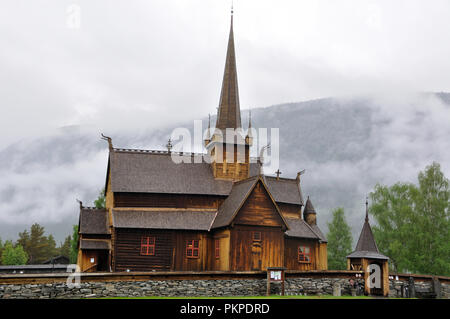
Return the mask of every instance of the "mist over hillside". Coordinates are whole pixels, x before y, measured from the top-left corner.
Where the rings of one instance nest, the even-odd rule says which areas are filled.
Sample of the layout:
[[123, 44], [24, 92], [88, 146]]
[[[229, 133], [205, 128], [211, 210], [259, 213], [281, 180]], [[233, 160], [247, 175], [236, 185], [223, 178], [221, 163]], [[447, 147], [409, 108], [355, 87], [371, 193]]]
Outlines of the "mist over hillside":
[[[325, 234], [328, 230], [325, 224], [331, 220], [331, 210], [338, 207], [344, 208], [354, 236], [358, 235], [363, 222], [365, 197], [377, 183], [392, 184], [398, 181], [416, 182], [418, 172], [434, 161], [439, 162], [445, 175], [450, 177], [450, 93], [422, 93], [418, 94], [398, 94], [344, 98], [330, 98], [252, 109], [252, 123], [255, 128], [280, 128], [280, 168], [283, 177], [294, 177], [299, 170], [306, 169], [306, 173], [302, 176], [302, 189], [305, 197], [309, 195], [316, 209], [318, 222]], [[115, 147], [154, 149], [163, 149], [174, 127], [193, 127], [193, 119], [184, 123], [177, 123], [170, 127], [156, 130], [103, 132], [100, 127], [68, 127], [62, 128], [49, 135], [18, 142], [0, 150], [0, 238], [5, 239], [16, 239], [17, 233], [37, 222], [44, 226], [48, 233], [54, 233], [58, 243], [71, 233], [72, 225], [78, 223], [78, 205], [74, 199], [81, 199], [85, 205], [91, 205], [104, 185], [105, 181], [108, 152], [107, 144], [99, 138], [101, 132], [112, 137]], [[242, 122], [246, 128], [248, 121], [247, 112], [242, 110]], [[207, 128], [207, 119], [203, 118], [203, 128]]]

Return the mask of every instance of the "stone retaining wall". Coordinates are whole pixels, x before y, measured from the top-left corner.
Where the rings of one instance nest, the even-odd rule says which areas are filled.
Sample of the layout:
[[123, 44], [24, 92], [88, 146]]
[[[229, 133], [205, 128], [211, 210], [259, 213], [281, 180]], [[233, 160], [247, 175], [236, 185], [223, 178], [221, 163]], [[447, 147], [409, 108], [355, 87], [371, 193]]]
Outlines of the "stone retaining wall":
[[[121, 297], [166, 296], [260, 296], [266, 295], [267, 279], [210, 279], [192, 280], [188, 279], [178, 280], [143, 280], [133, 281], [129, 280], [117, 281], [83, 281], [77, 287], [71, 288], [64, 282], [36, 284], [32, 283], [16, 284], [0, 284], [0, 298], [27, 298], [38, 299], [61, 298], [88, 298]], [[350, 278], [287, 277], [285, 284], [285, 295], [332, 295], [334, 286], [343, 295], [351, 295]], [[390, 292], [389, 297], [405, 297], [405, 287], [409, 287], [406, 280], [390, 280]], [[433, 285], [431, 281], [416, 281], [413, 286], [425, 296], [427, 292], [433, 292]], [[440, 283], [441, 298], [450, 298], [450, 285], [446, 283]], [[281, 283], [271, 283], [271, 294], [279, 294], [281, 290]], [[360, 278], [352, 278], [360, 286], [359, 295], [364, 289], [364, 281]], [[419, 293], [415, 297], [422, 297]]]
[[[389, 297], [400, 298], [410, 297], [408, 290], [411, 291], [408, 281], [402, 280], [390, 280], [390, 284]], [[434, 290], [432, 281], [414, 281], [415, 298], [425, 298], [436, 293]], [[441, 298], [446, 299], [450, 299], [450, 284], [444, 283], [440, 283], [440, 290]]]
[[[267, 281], [263, 279], [244, 279], [240, 280], [167, 280], [102, 282], [83, 282], [78, 287], [70, 288], [64, 283], [42, 284], [0, 285], [0, 298], [31, 298], [38, 299], [61, 298], [87, 298], [120, 297], [165, 296], [262, 296], [266, 294]], [[333, 284], [339, 283], [342, 293], [350, 295], [350, 286], [347, 279], [341, 279], [325, 278], [321, 279], [311, 278], [293, 278], [285, 280], [285, 295], [317, 295], [324, 294], [331, 295], [333, 291]], [[281, 290], [281, 283], [271, 283], [271, 294], [279, 294]]]

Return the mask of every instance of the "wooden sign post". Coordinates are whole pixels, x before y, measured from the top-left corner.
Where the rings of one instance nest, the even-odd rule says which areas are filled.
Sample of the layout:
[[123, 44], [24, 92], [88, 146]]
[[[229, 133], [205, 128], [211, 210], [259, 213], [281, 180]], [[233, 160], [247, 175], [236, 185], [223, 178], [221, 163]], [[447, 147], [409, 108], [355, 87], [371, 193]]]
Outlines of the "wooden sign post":
[[271, 282], [277, 282], [281, 283], [281, 295], [284, 296], [285, 292], [284, 283], [285, 285], [285, 268], [283, 267], [268, 267], [267, 270], [267, 291], [266, 293], [268, 297], [270, 294]]

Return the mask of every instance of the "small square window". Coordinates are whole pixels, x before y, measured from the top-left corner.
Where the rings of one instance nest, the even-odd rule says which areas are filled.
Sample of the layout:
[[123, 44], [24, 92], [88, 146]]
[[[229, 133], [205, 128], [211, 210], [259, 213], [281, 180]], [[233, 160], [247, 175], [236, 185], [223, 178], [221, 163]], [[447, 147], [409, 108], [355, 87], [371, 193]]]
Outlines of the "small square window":
[[145, 236], [144, 235], [141, 239], [141, 243], [140, 254], [143, 255], [151, 256], [155, 255], [155, 237]]
[[311, 261], [311, 254], [310, 247], [308, 246], [299, 246], [298, 249], [298, 262], [303, 263], [310, 263]]
[[252, 235], [253, 241], [261, 241], [261, 232], [255, 231]]
[[189, 258], [199, 258], [199, 240], [188, 240], [186, 246], [186, 257]]

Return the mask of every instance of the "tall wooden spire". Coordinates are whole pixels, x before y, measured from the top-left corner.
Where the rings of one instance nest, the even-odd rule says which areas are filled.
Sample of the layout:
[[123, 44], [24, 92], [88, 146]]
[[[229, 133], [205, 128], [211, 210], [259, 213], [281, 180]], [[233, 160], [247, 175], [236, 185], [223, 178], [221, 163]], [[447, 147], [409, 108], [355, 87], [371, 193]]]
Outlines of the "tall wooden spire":
[[238, 87], [235, 52], [233, 28], [233, 8], [231, 14], [231, 21], [224, 73], [216, 123], [215, 130], [210, 142], [205, 145], [211, 158], [211, 164], [214, 177], [220, 179], [237, 181], [248, 178], [250, 173], [250, 147], [252, 139], [248, 136], [244, 137], [242, 130], [240, 109]]
[[231, 11], [231, 21], [227, 52], [222, 86], [217, 119], [216, 128], [222, 130], [226, 130], [226, 128], [241, 128], [241, 119], [239, 99], [238, 85], [235, 53], [233, 27], [233, 8]]

